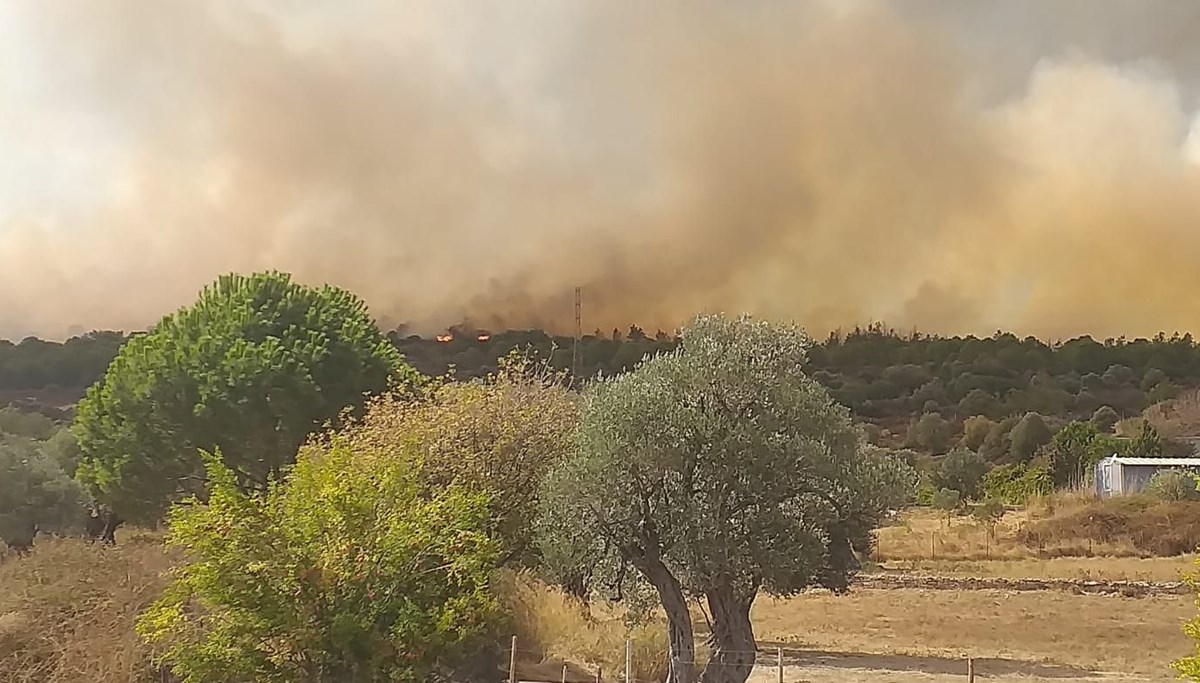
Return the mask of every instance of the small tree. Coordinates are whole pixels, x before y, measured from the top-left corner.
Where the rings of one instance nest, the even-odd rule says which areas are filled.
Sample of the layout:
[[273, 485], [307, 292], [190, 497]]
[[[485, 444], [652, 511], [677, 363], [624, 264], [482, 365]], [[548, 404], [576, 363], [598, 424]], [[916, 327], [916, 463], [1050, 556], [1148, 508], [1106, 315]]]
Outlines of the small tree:
[[337, 440], [327, 446], [306, 450], [285, 485], [275, 486], [263, 497], [242, 494], [235, 474], [214, 457], [207, 460], [211, 491], [206, 505], [195, 503], [172, 509], [169, 544], [184, 549], [189, 562], [180, 566], [163, 597], [139, 619], [139, 633], [159, 647], [175, 673], [186, 683], [239, 683], [243, 681], [394, 681], [413, 683], [428, 680], [460, 661], [494, 632], [496, 609], [489, 584], [502, 548], [488, 533], [490, 522], [488, 497], [453, 486], [433, 492], [418, 481], [416, 459], [397, 452], [360, 452]]
[[945, 453], [951, 444], [952, 428], [949, 422], [936, 413], [925, 413], [910, 428], [906, 441], [906, 445], [924, 450], [931, 453], [938, 454]]
[[814, 583], [842, 590], [857, 565], [854, 553], [869, 550], [871, 530], [893, 502], [889, 492], [907, 488], [886, 483], [912, 474], [908, 467], [878, 452], [864, 453], [847, 411], [833, 402], [819, 384], [804, 373], [808, 340], [798, 329], [739, 318], [699, 317], [683, 335], [681, 349], [644, 361], [633, 373], [591, 385], [580, 426], [579, 449], [548, 476], [542, 496], [542, 545], [548, 564], [571, 567], [585, 564], [612, 567], [618, 586], [635, 575], [652, 585], [667, 616], [670, 651], [670, 682], [692, 683], [695, 654], [688, 597], [703, 598], [712, 617], [712, 654], [699, 679], [705, 683], [745, 682], [754, 664], [756, 644], [748, 613], [759, 591], [788, 596]]
[[1005, 513], [1005, 507], [1003, 502], [999, 500], [991, 498], [987, 498], [975, 506], [972, 511], [972, 516], [987, 528], [989, 537], [994, 539], [996, 526]]
[[1010, 459], [1014, 462], [1026, 462], [1031, 459], [1040, 447], [1050, 442], [1054, 433], [1047, 425], [1041, 415], [1032, 412], [1027, 414], [1014, 426], [1010, 436]]
[[936, 484], [937, 488], [944, 488], [957, 491], [963, 500], [974, 498], [978, 494], [980, 482], [988, 470], [988, 466], [981, 456], [974, 452], [964, 449], [956, 449], [942, 458], [938, 465]]
[[60, 531], [72, 528], [82, 521], [81, 493], [77, 485], [64, 473], [53, 455], [44, 450], [45, 442], [37, 442], [27, 439], [11, 438], [0, 442], [0, 541], [19, 550], [29, 549], [38, 531]]
[[204, 492], [204, 473], [198, 450], [221, 451], [241, 486], [261, 490], [293, 460], [298, 448], [310, 434], [348, 410], [361, 408], [369, 394], [414, 382], [416, 377], [372, 320], [362, 300], [334, 287], [312, 288], [294, 283], [287, 274], [267, 273], [248, 277], [225, 276], [203, 291], [194, 305], [164, 318], [147, 334], [135, 337], [125, 344], [100, 383], [90, 388], [80, 405], [74, 427], [83, 456], [77, 476], [125, 518], [157, 519], [172, 500]]
[[1111, 406], [1101, 405], [1093, 414], [1090, 421], [1095, 426], [1098, 431], [1105, 433], [1111, 433], [1116, 424], [1120, 418], [1116, 411]]
[[946, 488], [942, 488], [934, 493], [932, 503], [935, 508], [944, 512], [946, 521], [948, 523], [953, 512], [959, 509], [962, 504], [962, 496], [960, 492], [956, 490]]

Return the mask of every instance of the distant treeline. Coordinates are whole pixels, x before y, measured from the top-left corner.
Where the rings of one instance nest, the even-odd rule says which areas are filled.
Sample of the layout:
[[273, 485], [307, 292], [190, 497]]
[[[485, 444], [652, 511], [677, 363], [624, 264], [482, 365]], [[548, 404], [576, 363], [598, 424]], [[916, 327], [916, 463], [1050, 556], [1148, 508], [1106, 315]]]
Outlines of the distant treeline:
[[[1088, 417], [1101, 405], [1110, 405], [1122, 415], [1135, 415], [1151, 403], [1171, 397], [1183, 387], [1200, 386], [1200, 345], [1189, 335], [1159, 335], [1152, 339], [1113, 339], [1098, 341], [1086, 336], [1055, 344], [1003, 333], [984, 338], [902, 334], [880, 325], [834, 334], [814, 344], [810, 354], [810, 372], [861, 418], [886, 421], [937, 412], [949, 417], [985, 415], [995, 419], [1034, 411], [1043, 415]], [[416, 369], [431, 376], [452, 372], [465, 380], [495, 371], [498, 359], [515, 349], [528, 350], [560, 370], [573, 370], [583, 379], [628, 371], [645, 355], [672, 349], [678, 341], [663, 332], [649, 333], [636, 327], [584, 335], [577, 346], [571, 336], [554, 336], [536, 329], [493, 333], [454, 328], [440, 340], [392, 332], [390, 339]], [[78, 393], [99, 378], [127, 336], [116, 332], [95, 332], [60, 343], [28, 338], [16, 344], [0, 340], [0, 396], [12, 400], [22, 392], [69, 389]]]

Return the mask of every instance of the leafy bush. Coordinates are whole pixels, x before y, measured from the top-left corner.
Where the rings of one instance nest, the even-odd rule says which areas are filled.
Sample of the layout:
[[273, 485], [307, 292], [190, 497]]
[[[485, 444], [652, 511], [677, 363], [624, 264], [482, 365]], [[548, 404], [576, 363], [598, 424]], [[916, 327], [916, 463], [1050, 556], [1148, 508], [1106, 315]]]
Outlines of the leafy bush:
[[962, 503], [962, 496], [960, 492], [952, 489], [942, 488], [935, 493], [932, 498], [933, 507], [948, 513], [958, 509]]
[[952, 428], [949, 422], [936, 413], [925, 413], [910, 427], [906, 441], [907, 446], [918, 448], [931, 453], [938, 454], [945, 453], [951, 444]]
[[993, 421], [987, 417], [982, 415], [977, 415], [972, 417], [968, 417], [963, 424], [963, 435], [959, 445], [972, 451], [978, 451], [983, 444], [991, 430], [996, 425]]
[[494, 524], [513, 560], [531, 567], [536, 561], [532, 540], [538, 489], [545, 474], [571, 450], [579, 413], [579, 395], [567, 389], [565, 377], [514, 353], [501, 360], [498, 372], [473, 382], [451, 382], [432, 385], [419, 402], [384, 396], [371, 402], [365, 417], [344, 429], [341, 434], [354, 448], [374, 452], [413, 450], [421, 455], [422, 466], [417, 474], [430, 489], [457, 484], [469, 490], [488, 494]]
[[1009, 505], [1024, 505], [1031, 497], [1051, 494], [1054, 489], [1053, 475], [1049, 468], [1019, 464], [999, 466], [993, 469], [984, 477], [982, 488], [986, 500], [994, 500]]
[[497, 610], [489, 585], [502, 548], [488, 533], [490, 525], [488, 498], [453, 485], [436, 492], [418, 484], [413, 459], [402, 453], [353, 451], [335, 439], [329, 445], [307, 448], [285, 484], [275, 486], [262, 498], [241, 494], [234, 474], [214, 455], [206, 458], [211, 491], [208, 505], [192, 504], [172, 509], [169, 545], [184, 549], [189, 562], [179, 568], [165, 594], [139, 621], [139, 631], [162, 650], [173, 669], [186, 683], [258, 681], [393, 681], [411, 683], [435, 679], [492, 634]]
[[1163, 470], [1154, 474], [1148, 483], [1146, 489], [1147, 494], [1159, 500], [1168, 502], [1200, 500], [1200, 491], [1196, 475], [1189, 472], [1178, 470]]
[[1107, 433], [1111, 432], [1120, 418], [1116, 411], [1111, 406], [1103, 405], [1096, 409], [1091, 418], [1091, 424], [1097, 428], [1100, 432]]
[[81, 493], [75, 482], [66, 475], [53, 455], [44, 450], [44, 442], [35, 442], [27, 439], [11, 438], [0, 442], [0, 541], [19, 549], [28, 549], [38, 531], [67, 531], [82, 521]]
[[956, 449], [942, 458], [938, 465], [933, 484], [940, 489], [949, 489], [958, 492], [963, 500], [975, 498], [979, 490], [979, 485], [988, 469], [987, 463], [976, 453], [963, 449]]
[[1032, 412], [1026, 414], [1013, 428], [1010, 434], [1010, 450], [1009, 457], [1014, 462], [1026, 462], [1033, 457], [1038, 448], [1050, 442], [1054, 433], [1047, 425], [1041, 415]]

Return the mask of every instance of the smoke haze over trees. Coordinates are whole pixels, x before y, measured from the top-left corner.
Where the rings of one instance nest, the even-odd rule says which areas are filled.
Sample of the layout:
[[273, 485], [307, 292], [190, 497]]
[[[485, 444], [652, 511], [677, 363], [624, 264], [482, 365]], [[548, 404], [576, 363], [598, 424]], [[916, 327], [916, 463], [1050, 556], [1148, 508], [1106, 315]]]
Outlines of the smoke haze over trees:
[[1200, 126], [1195, 125], [1200, 48], [1193, 37], [1200, 6], [1181, 2], [975, 2], [613, 3], [389, 2], [369, 0], [295, 8], [273, 0], [123, 0], [94, 4], [29, 0], [0, 7], [0, 106], [6, 162], [0, 174], [0, 336], [64, 338], [89, 328], [142, 329], [221, 272], [284, 268], [308, 283], [330, 282], [361, 294], [383, 320], [410, 322], [427, 334], [468, 318], [485, 327], [570, 330], [572, 288], [586, 288], [585, 325], [607, 329], [634, 321], [671, 331], [697, 310], [742, 310], [801, 322], [816, 335], [875, 319], [947, 334], [1011, 330], [1054, 338], [1146, 334], [1196, 326], [1200, 250]]

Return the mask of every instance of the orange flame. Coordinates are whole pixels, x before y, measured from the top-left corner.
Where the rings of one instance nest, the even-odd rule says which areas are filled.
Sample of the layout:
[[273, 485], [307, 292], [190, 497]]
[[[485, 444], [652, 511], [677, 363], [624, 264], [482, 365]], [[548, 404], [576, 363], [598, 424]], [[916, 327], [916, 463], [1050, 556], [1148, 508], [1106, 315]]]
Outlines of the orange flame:
[[450, 334], [446, 334], [442, 335], [436, 335], [436, 341], [440, 343], [448, 343], [453, 341], [454, 337]]
[[477, 340], [480, 342], [485, 342], [491, 340], [491, 334], [483, 333], [478, 335]]

